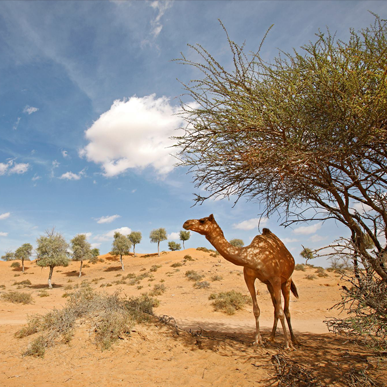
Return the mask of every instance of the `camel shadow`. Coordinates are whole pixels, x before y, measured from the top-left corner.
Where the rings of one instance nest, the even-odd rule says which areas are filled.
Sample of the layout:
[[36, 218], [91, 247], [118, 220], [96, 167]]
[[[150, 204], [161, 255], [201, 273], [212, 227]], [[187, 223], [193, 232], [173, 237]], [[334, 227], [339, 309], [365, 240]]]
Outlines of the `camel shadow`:
[[[75, 270], [66, 272], [62, 273], [64, 274], [68, 277], [79, 277], [79, 271]], [[81, 277], [85, 276], [86, 275], [83, 271]]]
[[[34, 289], [49, 289], [48, 284], [38, 284], [34, 285], [30, 285], [29, 288]], [[63, 286], [64, 285], [56, 284], [52, 284], [52, 288], [62, 288]]]

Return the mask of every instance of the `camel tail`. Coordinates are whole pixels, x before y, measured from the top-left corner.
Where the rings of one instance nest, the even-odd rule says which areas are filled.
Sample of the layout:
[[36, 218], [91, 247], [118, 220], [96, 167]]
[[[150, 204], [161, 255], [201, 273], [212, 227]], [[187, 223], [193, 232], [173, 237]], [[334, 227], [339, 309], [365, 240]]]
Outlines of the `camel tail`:
[[299, 298], [298, 292], [295, 284], [292, 279], [291, 284], [291, 291], [296, 298]]

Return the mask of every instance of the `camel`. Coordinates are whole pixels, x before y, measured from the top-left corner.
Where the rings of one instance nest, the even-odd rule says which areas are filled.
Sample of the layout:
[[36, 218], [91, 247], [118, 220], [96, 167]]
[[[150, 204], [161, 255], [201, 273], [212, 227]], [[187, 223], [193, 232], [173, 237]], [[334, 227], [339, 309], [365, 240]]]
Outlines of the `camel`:
[[[294, 348], [292, 343], [298, 344], [293, 332], [289, 308], [290, 295], [290, 291], [298, 298], [297, 288], [291, 278], [294, 268], [295, 263], [294, 259], [281, 240], [268, 229], [264, 228], [262, 234], [255, 237], [250, 245], [241, 248], [232, 246], [225, 238], [223, 232], [212, 215], [207, 218], [187, 220], [182, 227], [187, 230], [191, 230], [205, 236], [207, 239], [225, 259], [238, 266], [243, 266], [244, 270], [244, 278], [253, 302], [253, 313], [255, 317], [256, 325], [256, 331], [254, 344], [259, 346], [263, 344], [259, 328], [259, 321], [260, 311], [257, 300], [254, 281], [258, 278], [262, 282], [266, 284], [271, 296], [274, 309], [274, 322], [271, 334], [269, 340], [274, 341], [278, 320], [281, 321], [284, 337], [286, 349]], [[285, 314], [290, 333], [291, 341], [289, 341], [284, 320]], [[281, 290], [284, 297], [284, 310], [281, 305]]]

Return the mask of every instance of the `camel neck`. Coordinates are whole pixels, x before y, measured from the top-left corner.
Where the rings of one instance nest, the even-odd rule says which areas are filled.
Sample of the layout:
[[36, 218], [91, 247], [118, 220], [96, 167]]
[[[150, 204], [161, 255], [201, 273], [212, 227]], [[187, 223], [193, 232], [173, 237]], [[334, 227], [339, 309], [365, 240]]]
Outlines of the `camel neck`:
[[206, 239], [214, 246], [219, 253], [221, 255], [227, 260], [236, 265], [240, 266], [244, 266], [246, 263], [244, 259], [243, 248], [233, 246], [226, 240], [222, 231], [218, 225], [216, 225], [216, 229], [210, 235], [206, 235]]

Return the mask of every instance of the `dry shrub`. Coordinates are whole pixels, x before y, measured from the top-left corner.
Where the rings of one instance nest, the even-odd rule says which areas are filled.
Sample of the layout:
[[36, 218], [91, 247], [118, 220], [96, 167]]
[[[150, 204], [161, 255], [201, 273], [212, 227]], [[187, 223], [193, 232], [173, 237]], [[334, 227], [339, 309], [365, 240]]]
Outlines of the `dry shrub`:
[[294, 270], [299, 271], [305, 271], [305, 265], [301, 264], [296, 264]]
[[215, 311], [221, 311], [225, 313], [230, 315], [235, 314], [236, 310], [240, 310], [247, 304], [252, 304], [250, 296], [243, 295], [242, 293], [231, 290], [233, 291], [224, 292], [216, 294], [212, 294], [209, 296], [209, 300], [213, 300], [212, 304]]
[[46, 290], [41, 290], [40, 292], [39, 290], [38, 296], [41, 297], [49, 297], [50, 295], [48, 291]]
[[156, 272], [159, 268], [163, 267], [160, 265], [154, 265], [148, 270], [151, 272]]
[[169, 266], [176, 268], [176, 267], [180, 267], [184, 265], [183, 264], [179, 262], [177, 262], [172, 264]]
[[328, 277], [328, 275], [325, 271], [324, 268], [320, 267], [319, 266], [315, 272], [316, 274], [317, 272], [317, 276], [320, 277]]
[[197, 289], [206, 289], [210, 287], [210, 286], [209, 282], [205, 281], [197, 281], [193, 286]]
[[30, 286], [32, 284], [30, 280], [28, 279], [26, 280], [25, 280], [18, 282], [14, 282], [13, 286], [20, 285], [25, 286], [23, 287], [27, 286]]
[[215, 275], [211, 277], [211, 280], [214, 281], [221, 281], [223, 278], [223, 276], [219, 275]]
[[193, 270], [190, 270], [186, 272], [185, 275], [186, 276], [188, 280], [195, 281], [199, 281], [204, 278], [204, 275], [202, 275], [197, 272]]
[[14, 291], [10, 291], [2, 294], [1, 297], [4, 301], [15, 303], [28, 304], [32, 303], [33, 301], [31, 294]]
[[194, 261], [194, 259], [189, 255], [185, 255], [184, 258], [185, 261]]
[[13, 263], [9, 266], [12, 268], [17, 268], [15, 269], [21, 268], [21, 266], [19, 262], [11, 262]]
[[29, 336], [36, 333], [40, 333], [39, 337], [31, 343], [24, 355], [43, 356], [45, 352], [40, 348], [53, 346], [59, 341], [67, 343], [71, 341], [77, 320], [82, 319], [90, 324], [92, 329], [95, 333], [95, 339], [97, 346], [103, 350], [109, 348], [120, 338], [129, 333], [134, 324], [147, 320], [153, 313], [153, 307], [158, 306], [158, 301], [145, 294], [140, 297], [134, 298], [121, 298], [118, 292], [111, 295], [95, 292], [89, 288], [84, 288], [70, 295], [64, 308], [60, 310], [55, 309], [45, 315], [37, 315], [29, 317], [27, 326], [16, 332], [15, 336], [19, 338]]
[[204, 247], [197, 247], [196, 249], [197, 251], [210, 252], [210, 250]]
[[305, 276], [305, 279], [312, 280], [316, 279], [317, 277], [316, 276], [312, 274], [309, 274]]
[[163, 294], [166, 290], [166, 288], [164, 284], [155, 284], [153, 290], [148, 294], [151, 296], [158, 296]]

